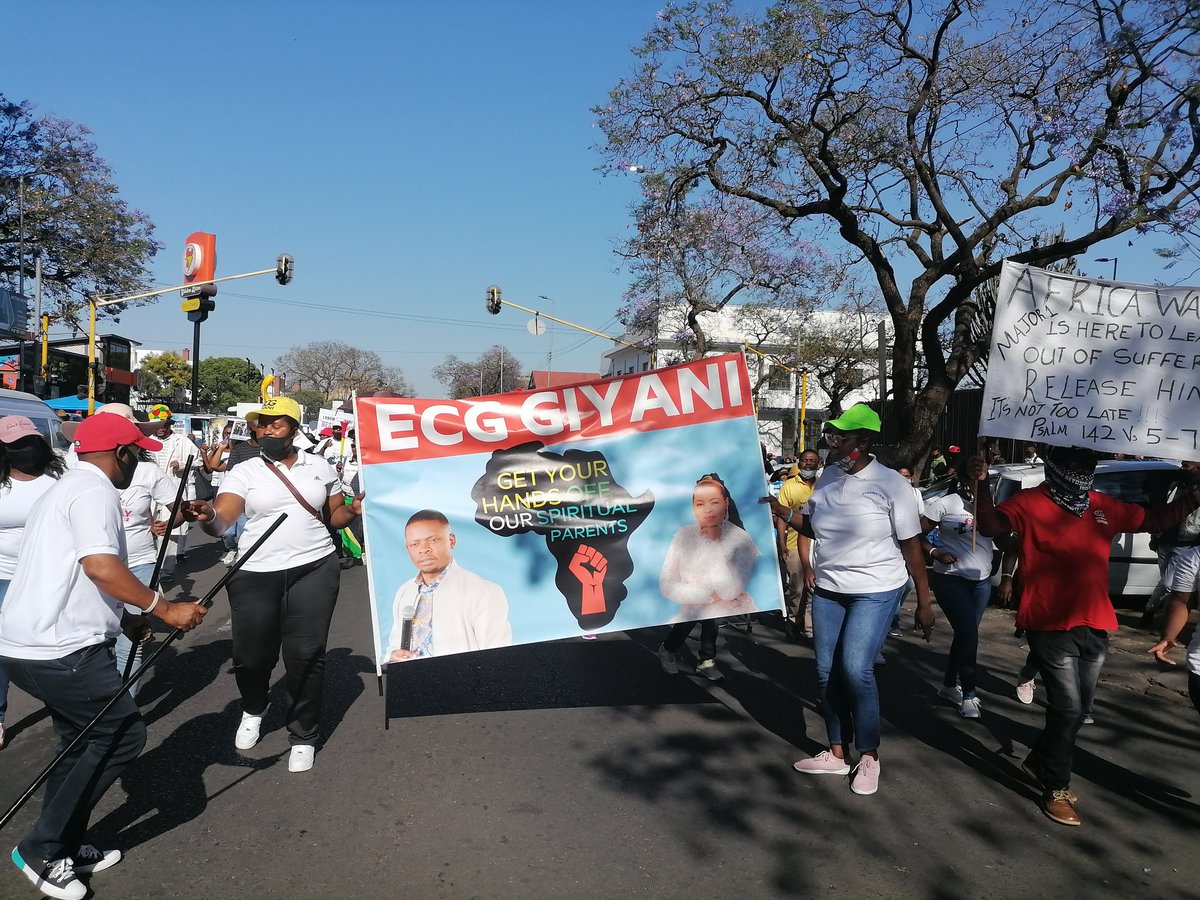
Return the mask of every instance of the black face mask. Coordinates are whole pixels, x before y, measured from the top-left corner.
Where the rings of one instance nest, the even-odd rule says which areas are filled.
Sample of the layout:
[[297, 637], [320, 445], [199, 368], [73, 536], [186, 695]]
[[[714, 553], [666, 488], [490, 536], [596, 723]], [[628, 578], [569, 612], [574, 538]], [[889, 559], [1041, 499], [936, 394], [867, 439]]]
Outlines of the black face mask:
[[43, 441], [36, 441], [24, 446], [6, 446], [5, 452], [11, 467], [25, 474], [39, 476], [45, 469], [52, 451]]
[[119, 451], [116, 458], [117, 464], [121, 474], [120, 480], [113, 484], [119, 490], [123, 490], [131, 485], [138, 465], [138, 452], [127, 447]]
[[295, 452], [293, 445], [293, 436], [289, 435], [283, 438], [271, 436], [259, 435], [258, 443], [264, 455], [275, 461], [282, 461], [292, 456]]

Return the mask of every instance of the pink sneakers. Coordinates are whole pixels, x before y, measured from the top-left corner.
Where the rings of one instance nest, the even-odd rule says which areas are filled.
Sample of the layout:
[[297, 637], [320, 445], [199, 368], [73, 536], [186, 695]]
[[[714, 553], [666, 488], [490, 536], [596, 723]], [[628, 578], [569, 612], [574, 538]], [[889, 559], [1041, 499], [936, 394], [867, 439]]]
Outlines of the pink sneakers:
[[1021, 682], [1016, 685], [1016, 695], [1020, 702], [1026, 705], [1032, 704], [1034, 699], [1035, 687], [1035, 683], [1032, 679], [1027, 682]]
[[798, 761], [793, 765], [796, 771], [806, 774], [829, 775], [845, 775], [850, 773], [851, 767], [845, 760], [837, 757], [828, 749], [811, 758]]
[[851, 778], [851, 790], [855, 793], [861, 795], [870, 795], [876, 793], [878, 789], [880, 766], [878, 760], [864, 754], [860, 759]]

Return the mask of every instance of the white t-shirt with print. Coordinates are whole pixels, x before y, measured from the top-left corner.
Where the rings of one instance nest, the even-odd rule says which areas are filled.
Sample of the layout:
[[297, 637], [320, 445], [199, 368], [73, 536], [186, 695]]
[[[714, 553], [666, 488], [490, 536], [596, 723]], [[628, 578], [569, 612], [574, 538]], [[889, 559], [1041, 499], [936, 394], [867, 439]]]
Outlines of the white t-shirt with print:
[[262, 536], [281, 512], [287, 512], [288, 518], [243, 567], [248, 571], [267, 572], [284, 570], [323, 558], [334, 550], [329, 530], [300, 504], [278, 477], [266, 468], [271, 465], [288, 479], [309, 505], [320, 512], [331, 495], [340, 495], [340, 480], [333, 466], [319, 456], [300, 452], [290, 468], [258, 457], [244, 461], [227, 472], [217, 495], [234, 494], [245, 500], [248, 521], [239, 539], [238, 550], [240, 555]]
[[0, 656], [39, 660], [58, 659], [82, 649], [115, 638], [120, 630], [122, 604], [105, 594], [82, 572], [82, 560], [92, 555], [114, 555], [125, 561], [126, 547], [119, 494], [107, 476], [96, 466], [80, 460], [49, 489], [34, 507], [23, 536], [17, 566], [0, 611]]
[[10, 479], [8, 485], [0, 488], [0, 580], [11, 580], [14, 573], [23, 532], [34, 505], [57, 482], [53, 477], [44, 474], [31, 480]]
[[955, 575], [973, 581], [979, 581], [990, 577], [993, 561], [993, 544], [992, 539], [976, 534], [972, 550], [972, 535], [976, 532], [973, 512], [967, 508], [961, 496], [957, 492], [932, 499], [926, 502], [924, 515], [930, 522], [937, 523], [940, 549], [954, 555], [957, 561], [949, 565], [934, 559], [933, 568], [934, 573]]
[[834, 465], [825, 469], [803, 511], [814, 532], [812, 556], [817, 588], [840, 593], [857, 594], [894, 590], [905, 585], [909, 576], [898, 542], [920, 534], [919, 515], [911, 484], [898, 473], [873, 459], [859, 472], [850, 476]]
[[126, 537], [128, 559], [127, 564], [131, 567], [155, 563], [157, 558], [156, 542], [151, 527], [156, 506], [169, 506], [174, 503], [177, 490], [177, 481], [166, 474], [153, 462], [139, 461], [130, 486], [120, 492], [121, 505]]

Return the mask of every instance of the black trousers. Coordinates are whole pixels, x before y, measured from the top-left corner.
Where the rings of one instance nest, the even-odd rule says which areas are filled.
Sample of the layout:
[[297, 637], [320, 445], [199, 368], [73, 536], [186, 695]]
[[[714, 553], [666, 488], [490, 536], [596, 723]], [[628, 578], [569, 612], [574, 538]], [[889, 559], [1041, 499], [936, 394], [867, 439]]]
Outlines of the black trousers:
[[270, 677], [282, 650], [288, 698], [287, 722], [290, 744], [316, 744], [322, 699], [324, 662], [329, 629], [340, 586], [340, 570], [335, 553], [325, 558], [282, 571], [266, 572], [239, 571], [228, 583], [233, 639], [233, 666], [244, 712], [259, 716], [267, 707]]
[[1088, 711], [1092, 708], [1097, 682], [1108, 651], [1108, 636], [1106, 632], [1083, 625], [1063, 631], [1027, 631], [1026, 636], [1031, 650], [1035, 652], [1047, 697], [1046, 723], [1032, 750], [1043, 767], [1046, 792], [1069, 787], [1076, 736]]
[[[706, 619], [700, 621], [701, 628], [699, 660], [715, 659], [719, 619]], [[670, 631], [662, 646], [671, 653], [678, 650], [684, 643], [693, 630], [696, 621], [678, 623], [672, 626]]]
[[[147, 730], [133, 700], [127, 692], [109, 711], [76, 749], [55, 768], [45, 784], [42, 811], [31, 832], [19, 844], [22, 857], [35, 866], [42, 860], [53, 860], [75, 855], [84, 840], [91, 812], [99, 799], [143, 749]], [[116, 666], [111, 640], [53, 660], [0, 659], [11, 682], [46, 705], [59, 740], [58, 753], [68, 746], [122, 686]]]

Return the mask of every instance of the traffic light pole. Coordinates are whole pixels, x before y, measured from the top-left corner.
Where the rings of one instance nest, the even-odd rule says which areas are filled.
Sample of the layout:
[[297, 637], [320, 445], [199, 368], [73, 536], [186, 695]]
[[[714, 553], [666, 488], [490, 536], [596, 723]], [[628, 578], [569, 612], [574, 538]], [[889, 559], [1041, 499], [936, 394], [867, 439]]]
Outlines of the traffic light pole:
[[[188, 288], [196, 288], [195, 284], [184, 283], [170, 287], [120, 296], [92, 296], [87, 299], [89, 308], [88, 373], [88, 415], [95, 413], [96, 320], [98, 308], [159, 296]], [[291, 282], [294, 269], [294, 261], [290, 255], [282, 254], [277, 258], [277, 267], [213, 279], [204, 286], [274, 273], [279, 284], [285, 285]], [[193, 412], [196, 407], [196, 396], [198, 369], [194, 367], [192, 382], [193, 397], [192, 402]], [[194, 351], [197, 358], [199, 350], [199, 322], [195, 322]], [[198, 367], [198, 357], [194, 363]]]
[[[199, 412], [199, 370], [201, 325], [202, 319], [197, 318], [194, 322], [194, 327], [192, 357], [191, 388], [191, 412], [194, 414]], [[190, 426], [187, 432], [191, 432]]]

